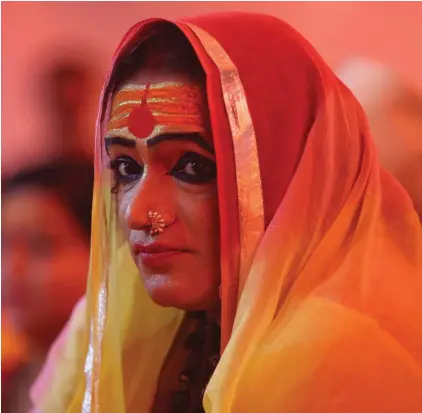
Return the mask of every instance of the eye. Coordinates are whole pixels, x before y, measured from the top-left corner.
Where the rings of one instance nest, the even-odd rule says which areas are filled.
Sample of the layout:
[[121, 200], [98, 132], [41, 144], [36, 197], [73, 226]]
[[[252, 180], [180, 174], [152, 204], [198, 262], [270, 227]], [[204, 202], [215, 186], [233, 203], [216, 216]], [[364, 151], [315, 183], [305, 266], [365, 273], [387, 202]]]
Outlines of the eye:
[[133, 175], [134, 171], [136, 173], [133, 169], [131, 170], [131, 163], [126, 161], [123, 161], [118, 164], [117, 172], [121, 177]]
[[115, 181], [115, 186], [114, 184], [113, 191], [115, 191], [120, 185], [124, 186], [130, 184], [132, 184], [141, 178], [144, 169], [143, 166], [139, 165], [136, 161], [129, 157], [120, 157], [110, 162], [110, 168], [113, 172]]
[[189, 152], [184, 154], [170, 172], [171, 175], [182, 181], [192, 184], [200, 184], [208, 182], [215, 179], [216, 175], [216, 163], [206, 157], [194, 152]]

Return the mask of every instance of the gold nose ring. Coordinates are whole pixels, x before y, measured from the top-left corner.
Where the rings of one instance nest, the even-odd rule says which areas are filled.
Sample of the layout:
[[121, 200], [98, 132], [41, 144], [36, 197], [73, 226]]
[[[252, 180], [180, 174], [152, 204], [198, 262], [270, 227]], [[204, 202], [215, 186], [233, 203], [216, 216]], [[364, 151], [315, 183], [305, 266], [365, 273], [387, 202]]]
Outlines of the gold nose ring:
[[148, 220], [150, 224], [150, 229], [149, 233], [151, 236], [155, 236], [163, 232], [165, 227], [165, 223], [164, 220], [161, 215], [157, 212], [151, 211], [151, 209], [148, 213]]

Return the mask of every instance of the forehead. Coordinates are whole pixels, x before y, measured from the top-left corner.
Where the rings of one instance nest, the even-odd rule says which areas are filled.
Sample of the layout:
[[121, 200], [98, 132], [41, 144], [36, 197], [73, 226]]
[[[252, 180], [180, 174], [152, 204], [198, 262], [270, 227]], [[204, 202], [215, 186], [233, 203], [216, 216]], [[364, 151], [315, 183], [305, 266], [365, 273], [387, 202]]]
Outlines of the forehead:
[[197, 133], [204, 134], [207, 129], [208, 112], [204, 90], [201, 82], [184, 73], [159, 72], [152, 70], [141, 70], [118, 87], [112, 98], [111, 110], [107, 127], [106, 137], [117, 137], [135, 140], [152, 138], [164, 134]]

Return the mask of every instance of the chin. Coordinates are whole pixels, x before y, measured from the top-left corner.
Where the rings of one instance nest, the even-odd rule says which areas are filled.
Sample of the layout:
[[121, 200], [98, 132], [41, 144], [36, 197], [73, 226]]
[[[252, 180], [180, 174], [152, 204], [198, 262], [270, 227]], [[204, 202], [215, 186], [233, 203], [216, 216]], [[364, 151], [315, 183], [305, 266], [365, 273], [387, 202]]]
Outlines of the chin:
[[213, 307], [212, 303], [215, 303], [215, 295], [212, 290], [196, 284], [180, 282], [175, 281], [173, 276], [165, 275], [159, 274], [161, 275], [149, 275], [145, 281], [144, 279], [145, 286], [151, 299], [158, 305], [164, 307], [172, 307], [187, 311], [203, 311]]

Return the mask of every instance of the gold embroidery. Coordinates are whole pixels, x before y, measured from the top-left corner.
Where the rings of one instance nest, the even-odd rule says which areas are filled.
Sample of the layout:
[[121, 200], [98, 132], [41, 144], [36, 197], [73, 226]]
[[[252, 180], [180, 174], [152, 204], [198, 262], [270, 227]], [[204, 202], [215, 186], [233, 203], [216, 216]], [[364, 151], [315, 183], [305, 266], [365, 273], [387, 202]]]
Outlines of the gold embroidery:
[[221, 84], [233, 141], [236, 169], [236, 176], [238, 193], [240, 228], [240, 248], [239, 295], [240, 295], [255, 252], [264, 231], [264, 213], [261, 180], [256, 140], [254, 128], [246, 99], [245, 91], [236, 67], [221, 45], [209, 33], [191, 24], [186, 25], [196, 34], [208, 55], [217, 67], [220, 73]]

